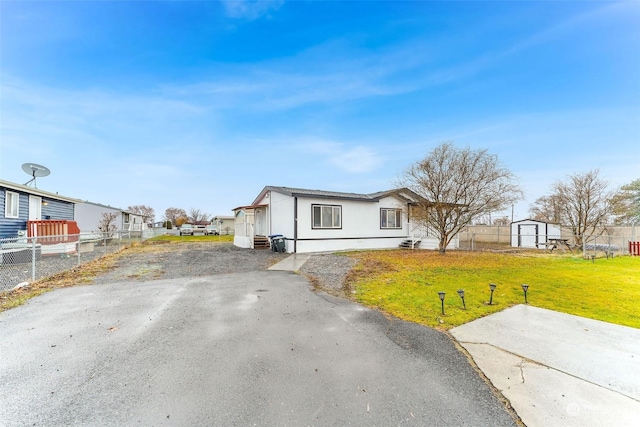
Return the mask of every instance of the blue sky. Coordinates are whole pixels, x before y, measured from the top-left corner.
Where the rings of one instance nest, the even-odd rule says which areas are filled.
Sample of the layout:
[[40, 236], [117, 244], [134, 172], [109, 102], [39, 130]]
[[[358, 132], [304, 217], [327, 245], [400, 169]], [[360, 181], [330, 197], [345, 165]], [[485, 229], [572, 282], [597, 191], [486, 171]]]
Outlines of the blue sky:
[[613, 188], [640, 178], [640, 2], [586, 1], [501, 2], [267, 1], [261, 2], [155, 1], [0, 1], [0, 178], [22, 184], [30, 179], [20, 168], [27, 161], [50, 167], [52, 175], [37, 180], [39, 189], [119, 207], [142, 204], [154, 207], [158, 221], [167, 207], [197, 208], [214, 215], [231, 215], [231, 208], [251, 203], [265, 184], [366, 193], [392, 188], [399, 174], [443, 141], [490, 151], [517, 176], [527, 198], [515, 207], [515, 220], [527, 217], [529, 205], [567, 175], [598, 168]]

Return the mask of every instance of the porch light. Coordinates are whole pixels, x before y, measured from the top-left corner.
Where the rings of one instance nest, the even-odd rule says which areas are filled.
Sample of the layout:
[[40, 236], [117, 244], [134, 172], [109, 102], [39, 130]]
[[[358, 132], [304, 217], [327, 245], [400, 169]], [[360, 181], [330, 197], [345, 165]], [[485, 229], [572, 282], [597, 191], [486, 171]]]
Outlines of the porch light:
[[523, 284], [521, 285], [524, 292], [525, 302], [525, 304], [528, 304], [527, 297], [527, 293], [529, 286], [528, 284]]
[[43, 200], [41, 203], [42, 206], [47, 206], [48, 204], [48, 202]]
[[466, 306], [464, 298], [465, 297], [464, 292], [464, 290], [460, 289], [461, 290], [457, 290], [458, 295], [461, 297], [463, 305], [464, 310], [466, 310]]
[[490, 298], [489, 305], [492, 305], [492, 301], [493, 293], [496, 288], [496, 284], [491, 283], [489, 284], [490, 290]]
[[439, 297], [441, 301], [441, 309], [442, 315], [445, 315], [444, 306], [444, 304], [445, 292], [438, 292]]

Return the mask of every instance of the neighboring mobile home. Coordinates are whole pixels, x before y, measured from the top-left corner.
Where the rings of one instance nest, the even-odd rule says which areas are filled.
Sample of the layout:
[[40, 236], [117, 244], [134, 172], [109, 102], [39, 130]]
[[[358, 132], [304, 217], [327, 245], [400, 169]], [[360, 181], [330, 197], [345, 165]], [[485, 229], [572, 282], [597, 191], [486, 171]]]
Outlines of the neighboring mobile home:
[[220, 235], [224, 235], [233, 234], [235, 230], [235, 216], [215, 216], [213, 219], [212, 224], [216, 226], [218, 231]]
[[[420, 200], [420, 196], [405, 188], [368, 194], [346, 193], [285, 187], [267, 186], [261, 191], [252, 204], [235, 208], [235, 228], [234, 245], [246, 248], [268, 247], [268, 236], [279, 234], [285, 238], [287, 253], [302, 253], [359, 249], [398, 248], [403, 242], [422, 249], [437, 249], [438, 240], [434, 232], [421, 226], [412, 219], [412, 208]], [[457, 247], [457, 237], [452, 243], [452, 248]]]
[[103, 219], [103, 214], [116, 214], [113, 224], [117, 227], [115, 231], [142, 231], [148, 228], [146, 223], [145, 225], [143, 216], [122, 209], [96, 203], [85, 201], [75, 205], [75, 219], [79, 227], [82, 232], [99, 232], [99, 225]]
[[[0, 211], [0, 238], [11, 238], [19, 236], [19, 231], [28, 232], [28, 221], [36, 221], [40, 223], [63, 224], [68, 233], [77, 232], [74, 224], [66, 223], [74, 221], [74, 205], [82, 201], [67, 197], [11, 182], [0, 180], [0, 203], [3, 207]], [[29, 230], [29, 236], [34, 235], [35, 230]]]

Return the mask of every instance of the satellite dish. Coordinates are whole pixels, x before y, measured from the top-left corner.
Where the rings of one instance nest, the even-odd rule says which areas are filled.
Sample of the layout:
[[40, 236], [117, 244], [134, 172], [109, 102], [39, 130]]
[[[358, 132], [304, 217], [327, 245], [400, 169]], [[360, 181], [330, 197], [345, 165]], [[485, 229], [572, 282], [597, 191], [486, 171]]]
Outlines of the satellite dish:
[[37, 188], [35, 182], [37, 177], [44, 177], [49, 175], [50, 171], [47, 167], [33, 163], [26, 163], [22, 165], [22, 170], [33, 178], [23, 185], [29, 185], [32, 181], [34, 187]]

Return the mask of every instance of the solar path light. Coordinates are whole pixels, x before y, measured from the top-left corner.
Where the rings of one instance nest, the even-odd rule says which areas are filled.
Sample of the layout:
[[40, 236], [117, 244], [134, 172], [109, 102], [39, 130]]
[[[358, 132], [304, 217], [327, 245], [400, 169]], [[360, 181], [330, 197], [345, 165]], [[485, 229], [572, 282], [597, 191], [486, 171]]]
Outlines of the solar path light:
[[524, 292], [525, 302], [525, 304], [528, 304], [527, 297], [527, 293], [529, 286], [528, 284], [523, 284], [521, 285]]
[[445, 315], [444, 306], [444, 304], [445, 292], [438, 292], [439, 297], [441, 301], [441, 309], [442, 315]]
[[464, 298], [464, 290], [461, 289], [457, 291], [458, 295], [461, 297], [463, 305], [463, 307], [466, 311], [466, 306]]
[[489, 284], [490, 290], [490, 298], [489, 305], [492, 305], [492, 300], [494, 291], [496, 288], [496, 284], [491, 283]]

